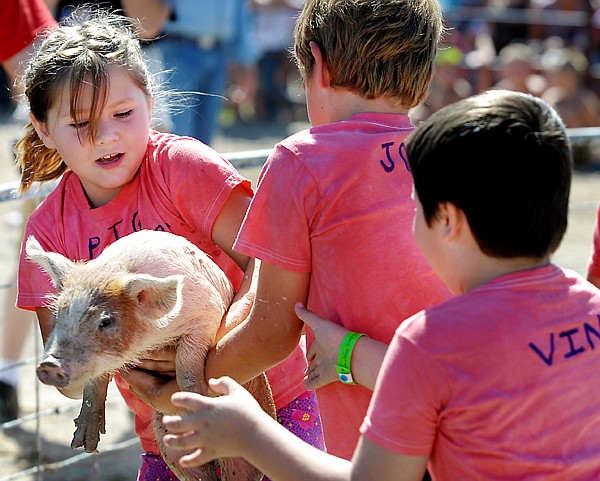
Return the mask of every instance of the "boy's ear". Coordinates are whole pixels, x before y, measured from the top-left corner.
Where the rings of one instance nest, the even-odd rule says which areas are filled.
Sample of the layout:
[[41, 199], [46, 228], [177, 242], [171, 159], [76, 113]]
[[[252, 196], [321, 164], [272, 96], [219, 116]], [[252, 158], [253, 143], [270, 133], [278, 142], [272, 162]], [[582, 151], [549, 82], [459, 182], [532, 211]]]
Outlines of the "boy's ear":
[[464, 211], [451, 202], [444, 202], [438, 206], [438, 211], [436, 217], [442, 225], [445, 240], [452, 240], [464, 233], [464, 229], [469, 226], [464, 212]]
[[32, 125], [36, 131], [39, 137], [47, 148], [51, 149], [55, 149], [55, 145], [50, 137], [46, 128], [45, 124], [37, 120], [34, 115], [30, 113], [29, 118]]
[[316, 42], [312, 41], [310, 43], [311, 52], [315, 60], [314, 70], [315, 74], [315, 80], [320, 88], [325, 88], [330, 87], [331, 79], [330, 71], [326, 60], [320, 48]]

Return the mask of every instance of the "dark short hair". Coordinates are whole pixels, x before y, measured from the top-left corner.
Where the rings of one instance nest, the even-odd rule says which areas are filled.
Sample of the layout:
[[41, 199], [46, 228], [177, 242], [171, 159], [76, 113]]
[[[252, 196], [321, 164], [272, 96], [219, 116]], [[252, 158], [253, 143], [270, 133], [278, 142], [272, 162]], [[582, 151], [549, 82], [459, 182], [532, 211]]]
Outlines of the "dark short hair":
[[567, 228], [568, 207], [572, 167], [572, 154], [564, 125], [555, 110], [542, 100], [531, 95], [509, 91], [493, 90], [459, 101], [436, 112], [415, 130], [406, 143], [407, 154], [414, 180], [415, 190], [423, 209], [426, 222], [430, 226], [441, 203], [451, 202], [464, 212], [480, 249], [487, 255], [500, 258], [529, 257], [544, 257], [557, 249]]

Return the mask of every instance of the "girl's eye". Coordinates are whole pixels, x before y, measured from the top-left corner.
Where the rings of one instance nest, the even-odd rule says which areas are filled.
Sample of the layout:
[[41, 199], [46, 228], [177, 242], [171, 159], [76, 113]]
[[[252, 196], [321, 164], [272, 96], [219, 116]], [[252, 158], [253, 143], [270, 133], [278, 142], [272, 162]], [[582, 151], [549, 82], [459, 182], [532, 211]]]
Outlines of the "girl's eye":
[[125, 112], [119, 113], [118, 112], [115, 116], [118, 118], [125, 118], [129, 117], [132, 113], [132, 109], [129, 110]]
[[88, 121], [84, 121], [82, 122], [78, 122], [76, 123], [74, 122], [68, 125], [76, 129], [82, 129], [88, 127], [89, 123]]

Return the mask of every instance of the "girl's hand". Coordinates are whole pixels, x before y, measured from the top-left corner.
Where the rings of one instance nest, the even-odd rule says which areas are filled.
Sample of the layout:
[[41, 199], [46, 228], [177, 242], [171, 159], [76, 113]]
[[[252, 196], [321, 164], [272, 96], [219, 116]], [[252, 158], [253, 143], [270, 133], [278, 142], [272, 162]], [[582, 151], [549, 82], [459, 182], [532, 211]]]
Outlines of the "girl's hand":
[[297, 315], [306, 325], [312, 329], [315, 338], [307, 352], [307, 359], [309, 363], [306, 375], [304, 379], [304, 385], [307, 390], [313, 390], [339, 380], [338, 374], [336, 369], [340, 347], [345, 336], [350, 331], [333, 322], [325, 319], [306, 309], [302, 304], [298, 303], [295, 307], [295, 311]]
[[123, 380], [128, 383], [132, 393], [161, 413], [179, 414], [185, 412], [171, 403], [171, 396], [176, 392], [181, 391], [176, 379], [176, 365], [175, 363], [176, 347], [166, 347], [166, 348], [154, 351], [150, 354], [151, 358], [144, 359], [134, 367], [130, 369], [120, 371], [120, 375]]
[[162, 439], [166, 446], [177, 449], [196, 449], [193, 453], [183, 456], [178, 463], [185, 468], [202, 465], [217, 458], [243, 456], [246, 443], [253, 443], [253, 434], [259, 424], [265, 422], [263, 418], [267, 418], [267, 422], [273, 421], [260, 407], [251, 394], [228, 376], [217, 379], [209, 379], [209, 387], [221, 397], [212, 398], [189, 392], [180, 392], [172, 395], [172, 404], [193, 413], [185, 416], [163, 416], [163, 424], [169, 432]]

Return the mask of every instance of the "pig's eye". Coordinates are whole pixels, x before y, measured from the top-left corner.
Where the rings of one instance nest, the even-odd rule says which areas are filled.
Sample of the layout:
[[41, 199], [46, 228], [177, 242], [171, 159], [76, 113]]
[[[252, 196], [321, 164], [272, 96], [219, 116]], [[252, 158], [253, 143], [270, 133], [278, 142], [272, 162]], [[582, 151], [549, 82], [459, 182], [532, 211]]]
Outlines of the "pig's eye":
[[108, 313], [103, 313], [100, 315], [99, 324], [99, 328], [102, 329], [106, 328], [112, 325], [113, 321], [112, 316]]

